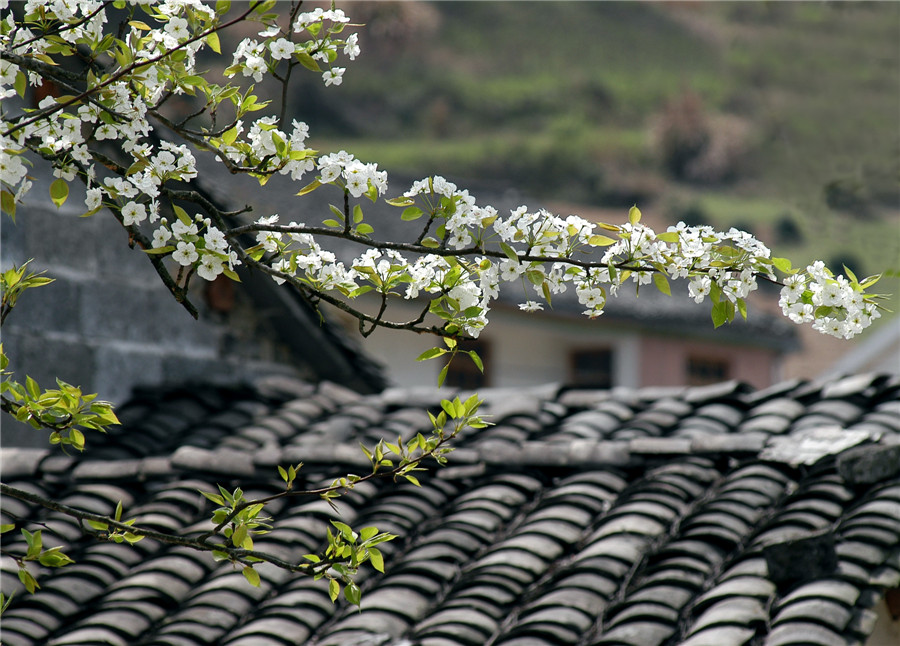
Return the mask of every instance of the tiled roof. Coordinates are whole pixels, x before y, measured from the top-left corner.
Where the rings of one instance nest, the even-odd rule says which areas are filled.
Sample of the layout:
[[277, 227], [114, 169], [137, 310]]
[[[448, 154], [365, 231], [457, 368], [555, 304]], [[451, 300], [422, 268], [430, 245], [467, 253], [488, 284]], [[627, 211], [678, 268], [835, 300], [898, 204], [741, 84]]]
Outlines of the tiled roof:
[[[462, 436], [448, 466], [421, 477], [421, 488], [386, 480], [363, 483], [339, 502], [343, 521], [401, 535], [384, 546], [386, 574], [364, 569], [362, 610], [329, 601], [325, 584], [264, 565], [259, 589], [247, 584], [240, 571], [186, 548], [144, 541], [132, 546], [85, 539], [72, 519], [7, 498], [3, 502], [4, 524], [16, 518], [44, 528], [45, 543], [60, 542], [77, 564], [40, 572], [38, 594], [17, 593], [1, 625], [3, 644], [133, 644], [265, 646], [311, 644], [546, 646], [552, 644], [662, 646], [712, 646], [862, 643], [876, 624], [872, 608], [888, 589], [900, 587], [900, 378], [870, 374], [816, 383], [788, 382], [758, 392], [736, 382], [693, 388], [592, 391], [555, 388], [483, 391], [494, 426]], [[3, 450], [3, 482], [107, 515], [118, 501], [147, 528], [182, 534], [209, 528], [209, 504], [197, 491], [241, 484], [251, 497], [279, 491], [275, 465], [305, 462], [301, 473], [311, 485], [361, 465], [358, 443], [414, 434], [429, 424], [422, 406], [433, 406], [440, 397], [430, 389], [395, 389], [365, 397], [328, 382], [315, 386], [272, 378], [242, 389], [201, 388], [165, 393], [146, 391], [119, 411], [125, 425], [106, 436], [90, 438], [85, 456], [67, 457], [55, 451]], [[289, 560], [317, 550], [333, 513], [323, 500], [290, 498], [273, 503], [276, 528], [255, 546]], [[3, 591], [18, 587], [14, 564], [3, 557]], [[22, 546], [13, 538], [3, 547], [14, 552]]]

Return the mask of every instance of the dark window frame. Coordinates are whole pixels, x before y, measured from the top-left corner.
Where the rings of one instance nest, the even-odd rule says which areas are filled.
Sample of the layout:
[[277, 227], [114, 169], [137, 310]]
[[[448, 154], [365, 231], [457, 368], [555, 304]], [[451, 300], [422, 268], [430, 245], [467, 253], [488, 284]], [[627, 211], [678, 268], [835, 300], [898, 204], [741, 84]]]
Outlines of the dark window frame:
[[[615, 354], [612, 347], [606, 346], [599, 347], [577, 348], [569, 351], [569, 381], [570, 385], [583, 388], [612, 388], [615, 384]], [[592, 368], [588, 366], [579, 367], [579, 363], [584, 360], [595, 361], [599, 367]]]
[[462, 351], [475, 350], [482, 362], [485, 372], [480, 371], [469, 355], [459, 352], [449, 365], [444, 385], [450, 387], [458, 388], [462, 390], [472, 390], [491, 386], [490, 360], [492, 348], [491, 341], [479, 337], [478, 339], [459, 341], [458, 346]]
[[700, 386], [718, 383], [729, 380], [732, 370], [730, 359], [719, 356], [710, 356], [691, 354], [687, 358], [685, 365], [686, 381], [689, 386]]

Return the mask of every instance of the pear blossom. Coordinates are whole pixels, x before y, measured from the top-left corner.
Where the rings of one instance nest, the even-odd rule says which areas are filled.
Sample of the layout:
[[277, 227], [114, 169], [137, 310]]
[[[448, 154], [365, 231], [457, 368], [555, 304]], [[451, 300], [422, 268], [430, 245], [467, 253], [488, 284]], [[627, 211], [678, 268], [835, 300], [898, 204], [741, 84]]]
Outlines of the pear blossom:
[[199, 256], [196, 250], [195, 244], [191, 242], [179, 241], [176, 247], [176, 251], [172, 254], [172, 258], [181, 266], [190, 266], [197, 260]]
[[276, 60], [290, 59], [295, 51], [295, 47], [294, 43], [287, 39], [283, 38], [279, 38], [269, 44], [269, 48], [272, 58]]
[[360, 48], [358, 44], [358, 34], [354, 33], [348, 37], [344, 47], [343, 53], [348, 56], [351, 60], [355, 60], [360, 53]]
[[207, 250], [223, 253], [227, 250], [228, 243], [223, 232], [215, 227], [209, 227], [204, 237], [205, 246]]
[[98, 187], [86, 189], [85, 206], [88, 212], [98, 209], [102, 204], [103, 193], [102, 189]]
[[342, 77], [347, 68], [335, 67], [323, 73], [322, 77], [326, 87], [332, 85], [336, 86], [342, 84]]
[[189, 236], [193, 236], [197, 235], [198, 231], [197, 225], [193, 222], [186, 224], [179, 219], [176, 219], [173, 223], [171, 228], [174, 235], [181, 238]]
[[172, 237], [172, 233], [166, 227], [162, 226], [155, 230], [152, 237], [151, 248], [160, 248], [166, 246], [167, 242]]
[[224, 269], [223, 262], [218, 258], [212, 254], [204, 254], [200, 263], [197, 268], [197, 274], [202, 278], [209, 281], [215, 280], [216, 277], [223, 273]]
[[188, 23], [186, 19], [179, 17], [171, 17], [167, 23], [164, 29], [166, 33], [170, 34], [177, 41], [181, 41], [188, 38], [190, 35], [188, 28]]
[[131, 201], [126, 204], [121, 210], [121, 214], [123, 219], [123, 223], [127, 226], [138, 224], [144, 221], [147, 216], [146, 206], [143, 204]]

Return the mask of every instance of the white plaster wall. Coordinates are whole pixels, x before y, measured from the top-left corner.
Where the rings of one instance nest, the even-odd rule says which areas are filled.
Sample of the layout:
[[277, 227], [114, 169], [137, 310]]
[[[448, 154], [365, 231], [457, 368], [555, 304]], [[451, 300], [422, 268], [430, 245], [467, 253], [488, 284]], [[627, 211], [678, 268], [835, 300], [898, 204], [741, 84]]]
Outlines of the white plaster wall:
[[[605, 322], [558, 315], [545, 311], [530, 315], [502, 306], [490, 311], [490, 324], [481, 337], [490, 344], [489, 374], [491, 387], [525, 387], [555, 382], [563, 384], [570, 380], [570, 353], [575, 350], [585, 350], [609, 347], [614, 351], [614, 377], [617, 385], [639, 386], [640, 340], [636, 334], [620, 326], [611, 326]], [[363, 350], [385, 365], [393, 384], [406, 387], [434, 385], [443, 362], [437, 360], [415, 362], [416, 357], [426, 350], [442, 343], [435, 337], [402, 331], [379, 329], [362, 342]], [[396, 303], [391, 306], [391, 320], [412, 319], [420, 310], [405, 303]], [[350, 330], [356, 328], [354, 321], [339, 314], [336, 318]]]
[[882, 599], [873, 609], [878, 616], [874, 631], [872, 633], [866, 641], [866, 646], [897, 646], [900, 642], [900, 619], [894, 619], [891, 615], [886, 600]]

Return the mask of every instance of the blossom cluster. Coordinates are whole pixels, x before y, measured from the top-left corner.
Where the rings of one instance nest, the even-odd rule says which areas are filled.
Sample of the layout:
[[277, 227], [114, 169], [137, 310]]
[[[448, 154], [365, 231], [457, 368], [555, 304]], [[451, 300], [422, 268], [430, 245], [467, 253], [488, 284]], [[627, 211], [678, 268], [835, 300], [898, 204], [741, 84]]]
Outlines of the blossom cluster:
[[[352, 61], [360, 54], [358, 34], [351, 34], [346, 40], [333, 37], [342, 32], [349, 19], [341, 9], [324, 10], [317, 8], [313, 11], [298, 14], [292, 25], [292, 32], [298, 34], [306, 33], [310, 38], [304, 42], [295, 42], [290, 35], [276, 25], [271, 25], [257, 34], [261, 40], [246, 37], [235, 49], [231, 66], [226, 71], [226, 75], [233, 76], [239, 72], [246, 77], [252, 77], [255, 82], [261, 82], [266, 74], [274, 71], [281, 61], [296, 57], [308, 67], [321, 71], [325, 86], [341, 85], [346, 68], [333, 65], [341, 51]], [[325, 64], [328, 69], [322, 71], [319, 64]]]
[[[618, 239], [595, 234], [598, 224], [573, 215], [564, 218], [542, 210], [532, 212], [522, 205], [503, 218], [492, 206], [477, 206], [473, 196], [440, 176], [417, 181], [392, 204], [405, 207], [411, 218], [426, 212], [441, 222], [440, 245], [474, 257], [471, 262], [449, 261], [446, 256], [427, 252], [426, 245], [412, 262], [395, 250], [370, 249], [347, 264], [349, 268], [306, 238], [302, 249], [282, 244], [286, 236], [306, 236], [302, 233], [275, 234], [276, 243], [266, 249], [278, 253], [276, 280], [295, 278], [308, 285], [325, 286], [322, 276], [340, 276], [340, 280], [326, 283], [351, 298], [373, 289], [388, 296], [404, 286], [403, 299], [413, 299], [431, 293], [432, 312], [474, 337], [485, 327], [492, 303], [499, 295], [502, 283], [520, 283], [528, 295], [519, 309], [531, 312], [543, 309], [542, 303], [572, 286], [586, 316], [602, 316], [607, 300], [629, 279], [638, 287], [652, 282], [668, 294], [668, 278], [688, 280], [688, 294], [699, 303], [710, 297], [726, 321], [747, 307], [743, 300], [758, 287], [759, 276], [775, 281], [774, 264], [769, 248], [749, 234], [734, 228], [720, 233], [710, 227], [679, 224], [660, 234], [640, 222], [640, 212], [633, 208], [626, 225], [598, 225]], [[842, 277], [832, 278], [821, 264], [809, 268], [808, 277], [789, 275], [782, 300], [786, 315], [799, 322], [812, 322], [817, 330], [849, 338], [860, 332], [878, 315], [874, 303], [866, 298], [862, 288]], [[333, 162], [343, 153], [321, 165], [320, 181], [332, 180], [340, 174]], [[584, 252], [589, 261], [574, 262], [575, 251]], [[463, 240], [477, 246], [462, 247]]]
[[358, 198], [373, 190], [379, 195], [383, 195], [387, 189], [387, 172], [378, 170], [377, 164], [361, 162], [351, 154], [342, 150], [336, 153], [321, 156], [318, 161], [319, 179], [321, 183], [335, 183], [339, 179], [352, 197]]
[[[372, 291], [387, 297], [429, 298], [429, 312], [468, 335], [478, 336], [504, 283], [522, 287], [521, 309], [534, 312], [571, 287], [586, 316], [602, 316], [608, 298], [630, 281], [637, 289], [650, 284], [669, 294], [669, 279], [685, 279], [689, 296], [699, 303], [711, 299], [716, 325], [746, 312], [745, 298], [756, 289], [759, 277], [775, 281], [774, 268], [789, 272], [780, 301], [787, 317], [835, 336], [853, 337], [879, 315], [873, 300], [855, 278], [835, 277], [818, 262], [801, 273], [790, 273], [759, 240], [735, 228], [725, 232], [680, 224], [660, 233], [640, 222], [640, 212], [633, 207], [626, 224], [610, 225], [521, 206], [504, 215], [439, 175], [423, 179], [390, 203], [403, 209], [402, 220], [428, 219], [409, 259], [397, 249], [373, 244], [353, 259], [342, 258], [322, 247], [306, 225], [294, 222], [279, 227], [277, 214], [256, 220], [256, 246], [241, 253], [219, 219], [189, 214], [166, 194], [167, 182], [189, 182], [197, 176], [196, 160], [187, 145], [175, 145], [153, 132], [152, 117], [175, 133], [211, 150], [233, 171], [249, 172], [262, 181], [278, 172], [296, 181], [313, 172], [317, 178], [299, 192], [299, 196], [328, 183], [342, 191], [346, 199], [366, 197], [374, 201], [387, 192], [388, 174], [344, 151], [322, 155], [306, 148], [309, 126], [295, 119], [288, 130], [277, 116], [248, 117], [269, 104], [235, 85], [220, 87], [207, 82], [195, 67], [198, 52], [207, 47], [219, 52], [217, 29], [228, 3], [211, 7], [196, 0], [155, 1], [145, 12], [155, 26], [133, 19], [113, 48], [104, 43], [105, 7], [100, 0], [30, 0], [24, 4], [24, 20], [17, 22], [11, 14], [0, 20], [0, 97], [9, 98], [43, 82], [39, 66], [21, 62], [86, 47], [109, 57], [105, 76], [87, 78], [88, 91], [78, 100], [44, 97], [36, 109], [10, 117], [3, 111], [0, 151], [4, 207], [20, 202], [31, 187], [27, 169], [29, 153], [52, 160], [57, 185], [79, 177], [85, 181], [87, 215], [109, 206], [127, 227], [153, 226], [149, 252], [168, 258], [185, 274], [212, 280], [249, 259], [265, 264], [276, 282], [296, 281], [318, 293], [335, 292], [347, 300]], [[341, 54], [353, 61], [359, 54], [358, 35], [340, 36], [350, 21], [340, 9], [316, 9], [296, 15], [290, 25], [278, 25], [277, 14], [258, 12], [255, 35], [239, 42], [225, 76], [259, 82], [289, 61], [320, 73], [325, 86], [341, 84], [345, 68], [336, 65]], [[160, 110], [173, 95], [204, 94], [213, 125], [188, 130], [165, 119]], [[345, 222], [325, 221], [367, 243], [373, 230], [357, 204], [351, 213], [336, 211]], [[216, 107], [227, 100], [235, 107], [233, 121], [215, 126]], [[111, 142], [125, 154], [125, 161], [106, 158], [95, 142]], [[51, 186], [51, 197], [60, 204], [69, 192]]]
[[[86, 184], [85, 205], [87, 216], [107, 206], [119, 213], [122, 223], [129, 227], [153, 224], [151, 248], [154, 253], [169, 255], [178, 266], [193, 270], [208, 281], [241, 263], [222, 231], [201, 215], [192, 218], [172, 204], [178, 218], [160, 218], [163, 186], [170, 180], [190, 182], [197, 174], [195, 158], [187, 145], [177, 145], [151, 135], [149, 116], [169, 95], [207, 90], [194, 68], [197, 52], [211, 44], [219, 17], [215, 9], [197, 0], [157, 1], [145, 12], [158, 22], [156, 29], [137, 19], [129, 22], [123, 40], [119, 41], [112, 71], [103, 81], [89, 77], [96, 87], [87, 100], [69, 104], [50, 96], [43, 98], [35, 111], [27, 110], [11, 118], [4, 110], [0, 150], [4, 205], [20, 203], [33, 185], [28, 177], [29, 153], [37, 153], [52, 161], [54, 175], [67, 183], [80, 176]], [[55, 37], [71, 43], [98, 45], [105, 35], [106, 13], [101, 0], [29, 0], [23, 7], [24, 19], [18, 22], [11, 12], [0, 21], [0, 48], [5, 52], [34, 59], [59, 48]], [[238, 118], [223, 136], [210, 135], [207, 141], [219, 150], [220, 158], [260, 173], [280, 172], [296, 180], [316, 168], [315, 152], [303, 147], [309, 133], [307, 124], [294, 120], [289, 134], [281, 130], [275, 116], [264, 116], [246, 125]], [[248, 39], [238, 45], [233, 61], [242, 61], [244, 75], [261, 81], [258, 71], [270, 71], [268, 65], [304, 52], [312, 59], [330, 65], [340, 48], [352, 61], [360, 52], [356, 33], [344, 40], [334, 38], [350, 20], [341, 10], [316, 10], [299, 15], [289, 29], [314, 36], [309, 42], [295, 45], [267, 14], [258, 40]], [[345, 154], [338, 160], [347, 186], [355, 194], [359, 186], [373, 186], [377, 195], [386, 191], [386, 175], [373, 164], [362, 164]], [[5, 99], [24, 92], [26, 83], [36, 87], [44, 81], [42, 75], [10, 62], [5, 55], [0, 63], [0, 95]], [[93, 142], [112, 142], [132, 159], [116, 169], [108, 160], [95, 158]], [[244, 98], [239, 110], [254, 111], [266, 106], [252, 97]], [[324, 79], [326, 84], [339, 84], [341, 71]], [[140, 62], [153, 60], [153, 65], [140, 66]], [[264, 59], [263, 66], [253, 56]]]
[[246, 141], [236, 139], [245, 133], [243, 120], [237, 120], [231, 130], [233, 134], [232, 144], [223, 140], [218, 144], [218, 149], [222, 156], [238, 166], [254, 169], [258, 172], [288, 174], [296, 181], [301, 179], [305, 173], [315, 168], [315, 161], [310, 150], [306, 149], [304, 144], [309, 134], [308, 124], [293, 119], [290, 134], [278, 129], [276, 116], [264, 116], [253, 122], [246, 134]]
[[864, 290], [855, 280], [851, 281], [843, 276], [834, 276], [820, 260], [806, 267], [806, 271], [786, 277], [780, 296], [779, 303], [786, 317], [798, 324], [811, 323], [815, 330], [840, 338], [853, 338], [881, 316], [875, 304], [865, 299]]

